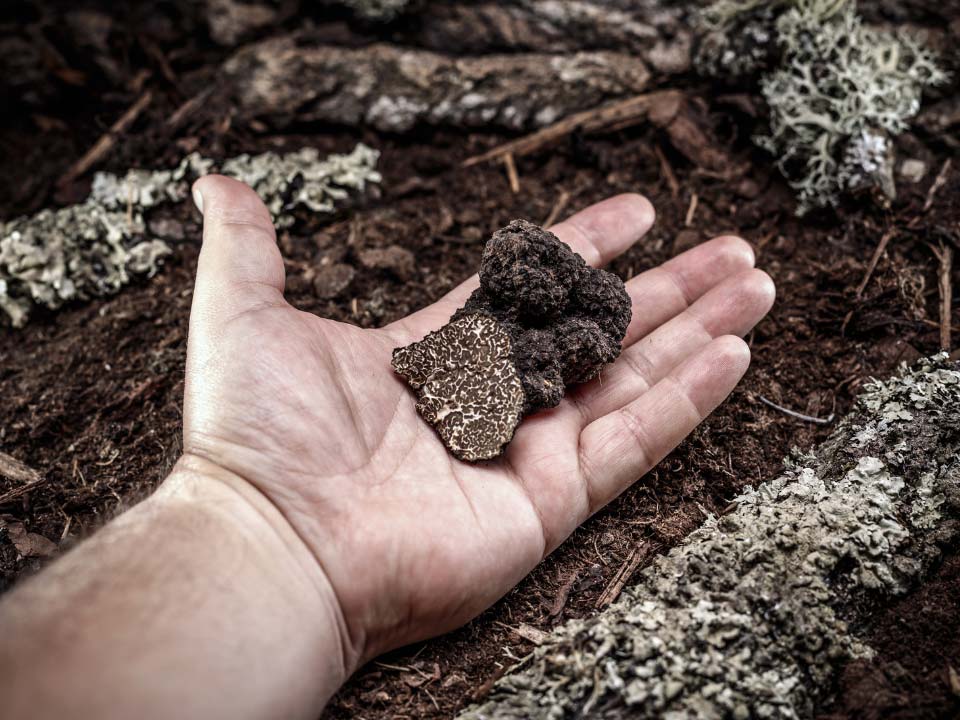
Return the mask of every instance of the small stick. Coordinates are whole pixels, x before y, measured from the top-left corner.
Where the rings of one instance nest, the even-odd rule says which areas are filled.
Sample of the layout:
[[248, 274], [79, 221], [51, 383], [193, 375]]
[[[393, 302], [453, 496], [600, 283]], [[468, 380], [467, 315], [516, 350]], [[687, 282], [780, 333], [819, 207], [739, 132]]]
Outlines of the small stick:
[[548, 228], [554, 224], [566, 207], [571, 196], [569, 192], [563, 190], [560, 193], [549, 214], [544, 221], [542, 225], [544, 228]]
[[761, 395], [755, 396], [763, 403], [789, 416], [808, 422], [820, 425], [828, 425], [832, 423], [834, 419], [833, 413], [826, 418], [819, 418], [803, 414], [793, 410], [788, 409], [769, 400]]
[[210, 86], [196, 95], [182, 103], [172, 115], [166, 120], [166, 124], [169, 128], [174, 129], [178, 128], [196, 109], [206, 102], [213, 92], [213, 86]]
[[948, 158], [944, 163], [940, 171], [929, 189], [927, 197], [923, 207], [923, 212], [927, 212], [931, 208], [937, 193], [945, 184], [952, 164], [952, 158]]
[[502, 160], [505, 166], [511, 191], [515, 194], [520, 192], [520, 185], [519, 178], [513, 154], [511, 153], [507, 153], [503, 156]]
[[22, 486], [9, 491], [0, 495], [0, 505], [4, 505], [12, 501], [21, 497], [45, 482], [45, 478], [39, 478], [39, 479], [29, 482]]
[[889, 243], [896, 231], [894, 228], [890, 228], [883, 235], [871, 259], [866, 272], [856, 292], [856, 299], [861, 298], [874, 272], [880, 258], [886, 250]]
[[659, 161], [662, 173], [670, 190], [671, 196], [675, 201], [678, 198], [680, 190], [680, 186], [674, 171], [665, 154], [659, 144], [654, 144], [654, 149]]
[[77, 162], [73, 164], [57, 182], [58, 187], [66, 185], [85, 173], [93, 166], [102, 160], [115, 144], [118, 136], [127, 130], [147, 106], [151, 103], [153, 98], [152, 91], [146, 90], [139, 98], [97, 141]]
[[938, 279], [938, 287], [940, 298], [940, 349], [948, 353], [951, 351], [952, 339], [951, 335], [952, 331], [951, 321], [952, 317], [952, 274], [954, 251], [952, 247], [941, 243], [938, 249], [930, 246], [940, 263]]
[[615, 601], [642, 561], [646, 559], [651, 553], [651, 548], [649, 544], [645, 544], [639, 547], [634, 547], [610, 582], [599, 597], [596, 603], [596, 608], [602, 608]]
[[556, 142], [578, 130], [595, 131], [612, 126], [626, 127], [630, 124], [636, 124], [645, 119], [652, 108], [669, 103], [678, 104], [683, 97], [682, 92], [675, 90], [663, 90], [637, 96], [611, 104], [574, 114], [536, 132], [506, 143], [464, 161], [462, 166], [467, 167], [511, 154], [521, 156], [531, 153]]
[[691, 200], [687, 212], [685, 220], [685, 226], [688, 227], [692, 226], [695, 214], [698, 207], [699, 198], [697, 193], [692, 193]]

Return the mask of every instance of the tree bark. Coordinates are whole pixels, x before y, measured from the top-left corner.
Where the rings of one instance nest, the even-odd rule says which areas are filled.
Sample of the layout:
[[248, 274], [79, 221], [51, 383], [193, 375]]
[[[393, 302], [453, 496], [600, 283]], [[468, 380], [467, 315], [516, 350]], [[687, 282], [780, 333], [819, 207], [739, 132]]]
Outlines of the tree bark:
[[555, 52], [595, 49], [628, 53], [642, 58], [656, 71], [670, 75], [689, 70], [693, 37], [690, 20], [691, 11], [686, 4], [659, 0], [509, 0], [505, 2], [452, 2], [435, 0], [417, 12], [417, 21], [410, 30], [401, 31], [402, 39], [418, 46], [438, 51], [477, 54], [502, 51]]
[[943, 355], [922, 362], [887, 382], [871, 384], [830, 438], [814, 451], [791, 459], [783, 476], [741, 494], [732, 511], [710, 519], [678, 547], [646, 569], [615, 605], [591, 618], [573, 621], [552, 632], [534, 653], [493, 686], [489, 699], [460, 716], [471, 719], [598, 717], [811, 718], [840, 669], [849, 660], [872, 654], [856, 632], [878, 601], [907, 591], [927, 574], [945, 546], [957, 543], [960, 532], [960, 370]]
[[277, 126], [314, 121], [355, 126], [365, 123], [383, 131], [404, 132], [418, 124], [469, 127], [496, 126], [517, 131], [543, 127], [573, 112], [597, 106], [606, 100], [637, 94], [645, 89], [651, 76], [644, 61], [631, 55], [599, 51], [557, 54], [534, 53], [455, 58], [427, 51], [377, 44], [358, 49], [327, 46], [300, 46], [293, 36], [259, 42], [241, 50], [225, 63], [223, 74], [230, 102], [242, 120], [259, 119]]

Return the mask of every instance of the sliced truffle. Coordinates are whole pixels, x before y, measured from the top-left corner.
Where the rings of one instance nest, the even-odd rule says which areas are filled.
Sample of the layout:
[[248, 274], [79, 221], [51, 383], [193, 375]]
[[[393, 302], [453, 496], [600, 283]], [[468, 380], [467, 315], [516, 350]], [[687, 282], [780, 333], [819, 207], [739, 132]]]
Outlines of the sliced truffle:
[[456, 456], [467, 461], [493, 457], [508, 443], [521, 416], [558, 405], [569, 386], [597, 378], [604, 365], [617, 359], [631, 316], [631, 303], [622, 281], [610, 273], [590, 267], [555, 235], [529, 222], [517, 220], [495, 233], [484, 249], [480, 271], [480, 286], [444, 328], [405, 348], [394, 350], [393, 366], [417, 392], [419, 413], [438, 430], [442, 439]]
[[452, 321], [437, 331], [429, 333], [423, 340], [393, 351], [394, 370], [405, 377], [418, 396], [417, 410], [425, 420], [434, 426], [445, 444], [455, 456], [463, 460], [474, 461], [496, 457], [511, 439], [520, 419], [524, 403], [524, 393], [512, 359], [510, 337], [500, 324], [490, 316], [471, 314]]

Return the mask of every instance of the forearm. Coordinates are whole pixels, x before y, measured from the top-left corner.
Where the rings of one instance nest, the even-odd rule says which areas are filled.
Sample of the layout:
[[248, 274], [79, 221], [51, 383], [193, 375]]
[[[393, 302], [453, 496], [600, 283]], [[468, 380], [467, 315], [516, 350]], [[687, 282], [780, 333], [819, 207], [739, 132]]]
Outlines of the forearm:
[[317, 717], [324, 703], [353, 668], [336, 599], [316, 567], [316, 561], [272, 505], [242, 481], [210, 471], [199, 461], [182, 462], [156, 495], [132, 509], [42, 573], [15, 589], [0, 605], [0, 696], [10, 717], [139, 718], [194, 717], [239, 719]]

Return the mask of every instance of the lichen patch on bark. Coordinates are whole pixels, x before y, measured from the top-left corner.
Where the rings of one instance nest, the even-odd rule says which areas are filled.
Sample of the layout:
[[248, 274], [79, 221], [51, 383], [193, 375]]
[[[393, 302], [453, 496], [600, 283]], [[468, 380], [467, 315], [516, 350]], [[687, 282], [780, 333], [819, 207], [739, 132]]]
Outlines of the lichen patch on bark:
[[462, 713], [465, 720], [528, 718], [775, 718], [811, 717], [826, 696], [839, 668], [848, 660], [872, 654], [853, 629], [876, 600], [905, 592], [928, 572], [944, 546], [960, 536], [960, 370], [943, 355], [923, 362], [889, 381], [873, 383], [827, 441], [813, 452], [795, 456], [782, 476], [742, 493], [730, 514], [710, 518], [681, 545], [649, 567], [615, 605], [591, 618], [573, 621], [559, 628], [527, 659], [497, 683], [487, 701]]

